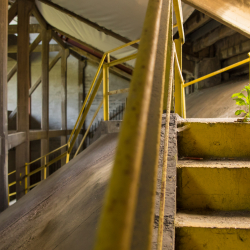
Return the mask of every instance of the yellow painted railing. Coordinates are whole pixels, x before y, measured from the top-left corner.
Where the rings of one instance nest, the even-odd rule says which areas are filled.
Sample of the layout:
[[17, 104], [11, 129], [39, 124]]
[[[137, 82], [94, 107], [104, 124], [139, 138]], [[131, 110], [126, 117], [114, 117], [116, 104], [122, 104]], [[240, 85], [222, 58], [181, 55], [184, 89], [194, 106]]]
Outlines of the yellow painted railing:
[[[236, 63], [224, 68], [199, 78], [184, 84], [184, 81], [182, 81], [182, 83], [183, 95], [181, 97], [182, 101], [181, 101], [183, 105], [182, 108], [183, 118], [186, 118], [186, 110], [185, 97], [184, 88], [199, 82], [201, 81], [209, 78], [227, 71], [242, 65], [248, 63], [250, 63], [250, 53], [249, 51], [248, 56], [249, 58]], [[250, 67], [250, 64], [249, 65]]]
[[[94, 99], [101, 84], [103, 81], [103, 98], [92, 119], [79, 145], [74, 157], [78, 154], [85, 139], [98, 113], [103, 105], [103, 116], [105, 121], [109, 120], [109, 96], [111, 95], [124, 93], [128, 92], [128, 89], [123, 89], [119, 90], [109, 91], [109, 68], [114, 66], [136, 58], [137, 54], [134, 54], [120, 59], [114, 60], [110, 62], [110, 54], [116, 51], [127, 47], [131, 45], [139, 42], [139, 39], [123, 45], [104, 53], [97, 70], [88, 93], [85, 99], [78, 117], [74, 127], [70, 135], [68, 142], [64, 145], [37, 159], [29, 163], [25, 163], [25, 174], [24, 178], [25, 184], [25, 194], [32, 188], [39, 184], [40, 182], [34, 184], [29, 186], [28, 181], [29, 181], [29, 177], [38, 172], [43, 171], [43, 179], [47, 179], [47, 170], [49, 166], [58, 161], [66, 157], [66, 164], [70, 159], [70, 155], [75, 144], [77, 138], [81, 130]], [[68, 150], [54, 159], [50, 161], [48, 160], [48, 156], [64, 148]], [[31, 172], [29, 170], [29, 166], [39, 161], [43, 159], [44, 165]], [[17, 193], [13, 193], [8, 196], [10, 196]], [[15, 185], [12, 183], [8, 185]], [[107, 59], [107, 62], [104, 61]]]
[[[40, 182], [34, 184], [30, 186], [28, 184], [28, 178], [36, 173], [42, 171], [43, 169], [43, 179], [46, 179], [47, 177], [47, 168], [54, 163], [64, 158], [67, 154], [67, 152], [64, 153], [60, 155], [52, 160], [48, 162], [47, 162], [49, 155], [69, 146], [66, 144], [62, 146], [35, 160], [29, 163], [26, 163], [25, 166], [25, 193], [27, 193], [29, 189], [33, 188], [34, 187], [40, 183]], [[41, 161], [39, 160], [43, 160], [44, 161], [44, 165], [31, 172], [29, 170], [29, 166], [36, 162]]]
[[[16, 185], [16, 181], [13, 182], [8, 184], [8, 203], [10, 203], [10, 197], [16, 195], [16, 192], [14, 192], [10, 193], [10, 190], [9, 190], [11, 186], [12, 186]], [[8, 172], [8, 176], [9, 176], [16, 173], [16, 170], [13, 171], [9, 173]]]

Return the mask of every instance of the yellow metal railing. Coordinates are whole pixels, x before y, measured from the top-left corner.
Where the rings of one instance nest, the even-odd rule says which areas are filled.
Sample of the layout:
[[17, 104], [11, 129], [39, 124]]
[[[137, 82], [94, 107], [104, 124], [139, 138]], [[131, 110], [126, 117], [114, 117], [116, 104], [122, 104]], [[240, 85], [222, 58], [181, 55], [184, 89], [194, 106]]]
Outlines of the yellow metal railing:
[[[78, 154], [83, 143], [90, 129], [90, 128], [103, 104], [103, 116], [105, 121], [109, 120], [109, 96], [111, 95], [124, 93], [128, 92], [128, 89], [123, 89], [119, 90], [109, 91], [109, 68], [114, 66], [136, 58], [137, 54], [135, 54], [116, 60], [110, 61], [110, 54], [116, 51], [127, 47], [131, 45], [139, 42], [139, 39], [123, 45], [104, 53], [97, 70], [88, 93], [85, 99], [76, 122], [68, 140], [67, 144], [66, 144], [31, 162], [25, 164], [25, 174], [24, 178], [25, 182], [25, 194], [32, 188], [39, 184], [40, 182], [34, 184], [29, 186], [28, 183], [28, 178], [38, 172], [43, 171], [43, 179], [47, 179], [47, 168], [54, 163], [66, 157], [66, 164], [70, 159], [70, 155], [71, 153], [77, 138], [81, 130], [94, 99], [100, 86], [103, 80], [103, 98], [92, 119], [74, 155], [74, 158]], [[67, 148], [66, 152], [65, 152], [54, 159], [48, 162], [48, 156], [64, 148]], [[31, 172], [29, 170], [29, 166], [40, 160], [44, 160], [44, 165]], [[13, 192], [10, 196], [15, 194]], [[14, 185], [12, 182], [10, 185]], [[107, 63], [104, 61], [107, 60]]]
[[[68, 146], [68, 144], [66, 144], [62, 146], [35, 160], [29, 163], [26, 163], [25, 166], [25, 177], [24, 175], [25, 183], [25, 193], [27, 193], [29, 189], [33, 188], [34, 187], [40, 183], [41, 182], [38, 182], [30, 186], [28, 186], [28, 178], [36, 173], [42, 171], [43, 169], [43, 179], [46, 179], [47, 177], [47, 168], [54, 163], [66, 157], [67, 153], [67, 152], [64, 153], [52, 160], [48, 162], [47, 162], [49, 155], [58, 151]], [[29, 172], [29, 166], [38, 161], [41, 161], [39, 160], [44, 160], [44, 165], [31, 172]]]
[[229, 70], [237, 67], [247, 63], [250, 63], [250, 51], [248, 54], [249, 58], [236, 63], [224, 68], [199, 78], [184, 84], [184, 81], [182, 81], [182, 85], [183, 95], [181, 97], [182, 101], [181, 101], [183, 105], [182, 108], [183, 118], [186, 118], [186, 111], [185, 96], [184, 89], [189, 86], [214, 76], [220, 74]]
[[[10, 197], [16, 195], [16, 192], [10, 193], [10, 187], [16, 185], [16, 181], [13, 182], [8, 184], [8, 203], [10, 203]], [[16, 170], [13, 171], [9, 173], [8, 172], [8, 176], [9, 176], [16, 173]]]

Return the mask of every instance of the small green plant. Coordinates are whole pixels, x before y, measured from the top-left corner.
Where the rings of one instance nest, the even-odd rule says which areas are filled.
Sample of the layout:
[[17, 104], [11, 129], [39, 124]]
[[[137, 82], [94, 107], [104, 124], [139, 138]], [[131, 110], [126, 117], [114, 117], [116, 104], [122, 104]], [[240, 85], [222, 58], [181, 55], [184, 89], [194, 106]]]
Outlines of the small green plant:
[[[247, 106], [248, 108], [248, 112], [242, 109], [235, 112], [235, 115], [239, 115], [243, 113], [245, 113], [245, 115], [243, 121], [250, 121], [250, 83], [249, 85], [244, 87], [242, 91], [240, 93], [236, 93], [232, 95], [233, 100], [237, 101], [236, 102], [236, 105], [241, 106]], [[246, 97], [242, 92], [243, 92], [246, 91], [247, 95]]]

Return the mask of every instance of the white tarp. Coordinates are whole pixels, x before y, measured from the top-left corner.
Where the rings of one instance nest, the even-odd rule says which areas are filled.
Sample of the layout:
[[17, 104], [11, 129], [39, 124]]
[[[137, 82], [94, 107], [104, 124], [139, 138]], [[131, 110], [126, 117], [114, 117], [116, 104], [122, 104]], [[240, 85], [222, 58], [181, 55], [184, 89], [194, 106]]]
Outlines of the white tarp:
[[[131, 40], [135, 40], [140, 38], [141, 33], [147, 7], [148, 0], [52, 0], [52, 2], [93, 22]], [[77, 19], [36, 0], [36, 3], [39, 10], [49, 24], [82, 41], [104, 52], [117, 47], [124, 43], [97, 30], [78, 20]], [[112, 53], [116, 58], [120, 58], [136, 53], [136, 49], [130, 46], [122, 50]], [[190, 16], [194, 9], [186, 4], [183, 4], [183, 11], [184, 21]], [[134, 62], [130, 61], [129, 64], [133, 66]]]

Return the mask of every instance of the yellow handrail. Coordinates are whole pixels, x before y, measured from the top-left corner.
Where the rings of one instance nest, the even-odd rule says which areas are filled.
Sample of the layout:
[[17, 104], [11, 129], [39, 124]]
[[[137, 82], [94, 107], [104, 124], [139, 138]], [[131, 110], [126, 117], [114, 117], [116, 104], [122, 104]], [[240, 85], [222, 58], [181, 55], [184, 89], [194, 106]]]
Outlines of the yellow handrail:
[[8, 172], [8, 176], [12, 174], [16, 173], [16, 170], [13, 171], [9, 173]]
[[[237, 67], [246, 63], [250, 62], [250, 58], [243, 60], [237, 63], [233, 64], [229, 66], [214, 72], [204, 76], [192, 81], [185, 84], [184, 83], [184, 87], [185, 87], [189, 86], [193, 84], [201, 81], [216, 75], [222, 73], [231, 69]], [[250, 53], [247, 54], [250, 56]]]
[[[36, 173], [42, 170], [46, 171], [46, 170], [48, 166], [61, 159], [66, 156], [66, 163], [69, 159], [69, 155], [73, 148], [74, 144], [84, 122], [91, 105], [94, 99], [98, 89], [102, 81], [103, 76], [103, 72], [100, 71], [104, 65], [105, 59], [110, 57], [110, 53], [111, 53], [129, 46], [136, 43], [140, 42], [140, 39], [139, 39], [123, 45], [116, 48], [110, 50], [104, 53], [97, 70], [88, 93], [85, 99], [78, 117], [73, 129], [70, 135], [68, 142], [64, 145], [46, 154], [31, 162], [25, 164], [25, 192], [29, 191], [27, 190], [37, 185], [38, 183], [28, 187], [28, 180], [27, 178]], [[111, 67], [129, 60], [136, 58], [137, 53], [123, 58], [115, 60], [110, 63], [109, 60], [105, 63], [105, 67]], [[55, 152], [68, 146], [68, 150], [64, 153], [47, 163], [46, 162], [46, 157]], [[40, 167], [33, 171], [29, 173], [28, 166], [42, 159], [45, 158], [45, 165]], [[10, 172], [8, 175], [15, 173], [17, 171]], [[107, 96], [110, 94], [107, 92]], [[45, 171], [45, 177], [46, 173]]]
[[113, 168], [110, 180], [106, 198], [101, 217], [95, 248], [95, 250], [102, 250], [106, 249], [113, 250], [126, 250], [130, 249], [130, 244], [133, 231], [133, 222], [134, 218], [140, 172], [142, 159], [143, 147], [146, 131], [146, 123], [150, 100], [150, 95], [153, 79], [153, 70], [155, 62], [156, 52], [160, 22], [161, 10], [162, 1], [149, 0], [146, 16], [144, 23], [138, 55], [129, 91], [128, 102], [125, 113], [119, 139]]
[[103, 98], [93, 116], [91, 121], [83, 137], [77, 150], [74, 156], [74, 158], [76, 157], [86, 137], [90, 129], [93, 122], [101, 108], [103, 104]]
[[162, 250], [163, 230], [164, 221], [165, 207], [165, 200], [167, 177], [167, 172], [168, 152], [169, 128], [169, 124], [170, 116], [171, 105], [172, 93], [173, 84], [174, 66], [174, 58], [175, 52], [174, 41], [172, 44], [171, 58], [170, 61], [170, 66], [168, 90], [167, 107], [166, 113], [165, 136], [164, 146], [163, 161], [162, 168], [161, 189], [160, 199], [159, 216], [158, 230], [157, 245], [157, 250]]
[[29, 165], [30, 165], [42, 159], [55, 152], [69, 145], [67, 144], [64, 145], [50, 152], [45, 155], [44, 155], [37, 159], [29, 163], [26, 164]]
[[[78, 124], [80, 120], [86, 104], [89, 97], [94, 86], [98, 76], [100, 72], [104, 62], [107, 55], [118, 50], [122, 49], [131, 45], [139, 42], [141, 40], [139, 39], [137, 40], [136, 40], [118, 47], [108, 51], [104, 53], [99, 65], [99, 66], [95, 75], [88, 93], [82, 106], [82, 108], [80, 112], [77, 120], [69, 138], [68, 142], [69, 144], [71, 140]], [[123, 59], [118, 59], [121, 60]]]

